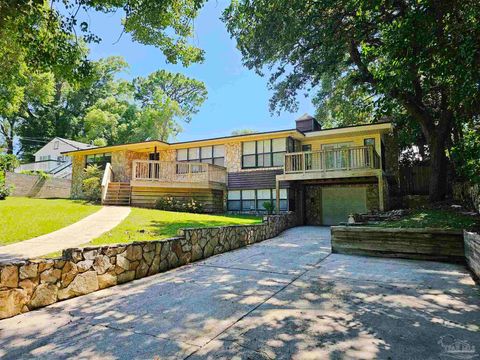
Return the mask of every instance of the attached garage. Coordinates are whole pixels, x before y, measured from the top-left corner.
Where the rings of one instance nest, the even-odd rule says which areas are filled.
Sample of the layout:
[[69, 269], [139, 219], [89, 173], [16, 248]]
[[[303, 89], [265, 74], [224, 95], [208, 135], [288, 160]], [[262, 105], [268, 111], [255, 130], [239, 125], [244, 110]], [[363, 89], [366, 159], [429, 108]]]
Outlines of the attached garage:
[[326, 187], [322, 189], [322, 225], [335, 225], [347, 221], [349, 215], [353, 213], [363, 213], [367, 212], [367, 191], [366, 187]]
[[371, 209], [368, 205], [368, 193], [369, 185], [348, 185], [342, 186], [336, 185], [332, 186], [308, 185], [305, 188], [305, 223], [311, 225], [335, 225], [348, 220], [348, 216], [353, 213], [365, 213]]

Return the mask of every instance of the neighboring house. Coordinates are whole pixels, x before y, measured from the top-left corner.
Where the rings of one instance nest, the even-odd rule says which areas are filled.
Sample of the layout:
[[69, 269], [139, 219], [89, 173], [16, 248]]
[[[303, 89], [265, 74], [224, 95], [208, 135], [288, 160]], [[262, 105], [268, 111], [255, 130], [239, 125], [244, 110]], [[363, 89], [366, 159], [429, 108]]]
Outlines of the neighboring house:
[[22, 164], [17, 168], [16, 167], [15, 172], [20, 172], [25, 170], [42, 171], [49, 173], [54, 177], [67, 178], [71, 178], [72, 169], [71, 162], [71, 158], [62, 154], [63, 152], [95, 148], [96, 146], [58, 137], [55, 137], [49, 142], [35, 153], [35, 162]]
[[323, 224], [328, 225], [345, 222], [350, 214], [384, 209], [388, 207], [387, 175], [389, 166], [387, 158], [398, 164], [398, 156], [388, 156], [385, 151], [392, 142], [392, 124], [384, 123], [321, 130], [320, 122], [310, 116], [305, 115], [296, 121], [296, 128], [292, 129], [173, 143], [150, 141], [66, 152], [73, 160], [72, 196], [81, 197], [81, 172], [89, 164], [97, 164], [106, 169], [103, 181], [104, 188], [102, 201], [106, 204], [131, 204], [137, 206], [153, 206], [158, 198], [168, 196], [184, 199], [194, 198], [203, 203], [207, 212], [262, 212], [264, 202], [273, 202], [282, 211], [292, 210], [300, 213], [306, 224]]

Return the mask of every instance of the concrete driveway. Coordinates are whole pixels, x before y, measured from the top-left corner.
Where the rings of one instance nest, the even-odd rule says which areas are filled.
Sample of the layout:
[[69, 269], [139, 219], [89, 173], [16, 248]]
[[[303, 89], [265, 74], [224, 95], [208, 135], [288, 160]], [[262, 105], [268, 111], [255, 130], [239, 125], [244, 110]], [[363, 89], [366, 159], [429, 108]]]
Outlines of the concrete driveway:
[[221, 255], [175, 270], [59, 303], [43, 309], [0, 321], [0, 357], [9, 359], [28, 358], [55, 358], [192, 359], [322, 359], [326, 358], [343, 359], [436, 359], [452, 355], [448, 346], [460, 341], [469, 346], [470, 354], [480, 355], [480, 295], [469, 274], [463, 266], [442, 263], [349, 256], [330, 254], [329, 228], [313, 227], [298, 227], [287, 231], [276, 238], [242, 249]]

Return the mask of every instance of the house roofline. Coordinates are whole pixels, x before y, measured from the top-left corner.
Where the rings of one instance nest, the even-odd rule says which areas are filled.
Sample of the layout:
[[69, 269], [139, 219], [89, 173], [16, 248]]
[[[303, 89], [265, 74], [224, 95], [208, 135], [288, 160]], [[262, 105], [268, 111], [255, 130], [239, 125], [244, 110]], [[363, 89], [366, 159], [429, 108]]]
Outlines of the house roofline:
[[302, 136], [304, 136], [304, 133], [296, 129], [288, 129], [284, 130], [280, 130], [254, 133], [237, 135], [232, 135], [220, 137], [211, 138], [194, 140], [189, 141], [177, 142], [170, 143], [158, 140], [152, 140], [148, 141], [105, 146], [64, 152], [61, 153], [66, 155], [79, 153], [84, 152], [97, 152], [97, 150], [102, 150], [113, 149], [123, 147], [131, 147], [137, 145], [147, 144], [152, 143], [158, 143], [162, 145], [166, 145], [167, 147], [187, 144], [191, 144], [215, 141], [226, 139], [243, 138], [254, 137], [271, 134], [276, 134], [289, 133], [296, 132]]
[[[50, 140], [32, 155], [36, 155], [35, 156], [41, 151], [49, 144], [53, 141], [56, 140], [58, 140], [69, 146], [73, 147], [74, 148], [78, 150], [73, 150], [71, 151], [84, 150], [92, 149], [97, 148], [93, 146], [88, 148], [82, 149], [79, 147], [69, 142], [69, 139], [64, 139], [60, 137], [56, 136]], [[65, 153], [67, 152], [62, 152], [62, 154]], [[86, 144], [84, 145], [88, 145], [90, 144]]]
[[192, 144], [216, 141], [227, 139], [237, 139], [254, 138], [260, 136], [287, 133], [298, 133], [301, 137], [306, 137], [318, 135], [322, 133], [351, 128], [368, 127], [377, 127], [380, 125], [388, 125], [383, 127], [383, 130], [387, 130], [392, 128], [392, 122], [383, 122], [381, 123], [354, 125], [323, 129], [313, 132], [305, 133], [297, 129], [290, 129], [261, 132], [247, 134], [233, 135], [204, 139], [170, 143], [158, 140], [151, 140], [147, 141], [105, 146], [62, 152], [62, 154], [68, 155], [81, 153], [92, 154], [108, 150], [112, 150], [124, 148], [136, 148], [144, 144], [152, 144], [156, 143], [160, 146], [171, 147], [176, 148], [180, 145]]

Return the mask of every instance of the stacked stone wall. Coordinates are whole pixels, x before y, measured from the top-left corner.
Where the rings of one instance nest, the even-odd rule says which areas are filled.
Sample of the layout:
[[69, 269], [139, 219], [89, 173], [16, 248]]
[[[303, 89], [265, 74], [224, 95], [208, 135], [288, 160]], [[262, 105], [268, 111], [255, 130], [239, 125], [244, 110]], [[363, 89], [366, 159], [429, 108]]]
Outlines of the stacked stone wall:
[[61, 258], [27, 260], [0, 264], [0, 319], [9, 317], [52, 304], [59, 301], [86, 294], [112, 286], [159, 273], [202, 259], [274, 237], [283, 231], [298, 224], [296, 213], [266, 216], [262, 224], [181, 229], [178, 237], [163, 240], [94, 247], [65, 249]]
[[71, 189], [71, 180], [51, 177], [43, 178], [39, 175], [35, 175], [16, 173], [6, 172], [6, 185], [12, 189], [11, 196], [39, 198], [69, 198]]

